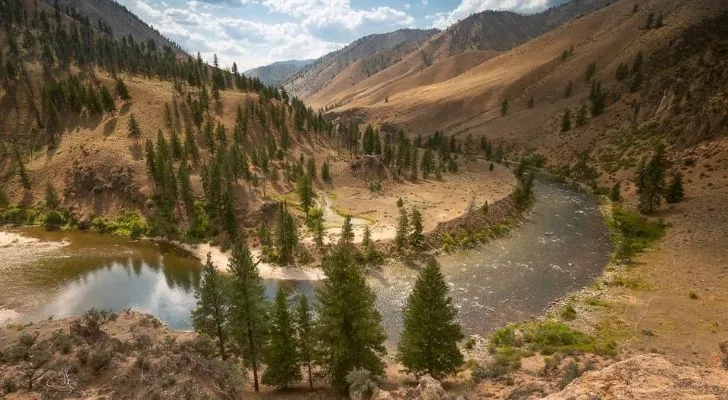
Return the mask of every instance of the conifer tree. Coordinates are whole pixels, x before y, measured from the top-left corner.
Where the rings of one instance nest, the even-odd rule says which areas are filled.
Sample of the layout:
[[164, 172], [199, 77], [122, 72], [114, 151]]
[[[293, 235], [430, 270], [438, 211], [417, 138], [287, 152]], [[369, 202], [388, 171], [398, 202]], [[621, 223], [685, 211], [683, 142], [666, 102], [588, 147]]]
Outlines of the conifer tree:
[[330, 174], [329, 165], [328, 161], [324, 161], [321, 168], [321, 177], [323, 181], [329, 183], [331, 182], [331, 178]]
[[595, 81], [592, 83], [591, 94], [590, 92], [591, 109], [592, 115], [596, 117], [600, 115], [604, 112], [605, 104], [605, 98], [602, 89], [600, 81]]
[[364, 249], [364, 260], [369, 264], [376, 264], [382, 261], [382, 256], [376, 248], [376, 246], [371, 236], [371, 232], [369, 226], [367, 225], [364, 230], [362, 242], [362, 246]]
[[330, 379], [332, 387], [345, 393], [348, 388], [346, 377], [349, 372], [361, 368], [366, 369], [376, 376], [381, 376], [384, 371], [384, 365], [381, 359], [386, 353], [384, 342], [386, 335], [381, 324], [381, 317], [374, 306], [375, 296], [367, 284], [361, 269], [354, 261], [351, 251], [345, 247], [337, 246], [321, 263], [326, 276], [317, 290], [317, 312], [318, 316], [317, 329], [318, 348], [317, 360], [323, 371]]
[[15, 157], [18, 167], [18, 173], [21, 184], [23, 188], [27, 190], [31, 189], [31, 181], [26, 169], [20, 152], [17, 146], [14, 145], [14, 153]]
[[562, 117], [561, 127], [561, 131], [564, 132], [571, 130], [571, 117], [570, 110], [566, 109]]
[[573, 93], [573, 83], [572, 81], [568, 81], [567, 84], [564, 97], [567, 98], [571, 97]]
[[415, 206], [412, 210], [410, 220], [411, 232], [409, 236], [409, 242], [413, 248], [417, 250], [421, 249], [424, 244], [423, 225], [422, 215], [418, 209]]
[[311, 180], [309, 176], [305, 174], [301, 174], [298, 179], [297, 186], [297, 193], [299, 197], [301, 206], [306, 214], [314, 203], [315, 194]]
[[586, 125], [588, 121], [588, 113], [586, 104], [582, 104], [581, 108], [577, 111], [576, 120], [576, 125], [579, 127]]
[[341, 233], [339, 241], [339, 247], [345, 247], [349, 248], [353, 244], [354, 236], [353, 228], [351, 222], [351, 215], [346, 215], [341, 229]]
[[535, 98], [531, 97], [528, 102], [528, 107], [529, 109], [533, 109], [534, 107], [534, 99]]
[[289, 311], [288, 303], [289, 297], [284, 288], [279, 286], [276, 294], [275, 301], [271, 310], [269, 323], [270, 335], [269, 343], [267, 347], [265, 360], [267, 365], [262, 377], [262, 382], [267, 385], [285, 389], [291, 384], [301, 380], [301, 372], [298, 363], [298, 351], [293, 317]]
[[298, 232], [294, 218], [288, 211], [286, 202], [280, 204], [276, 219], [275, 242], [278, 253], [278, 262], [283, 265], [288, 265], [294, 261], [294, 253], [298, 243]]
[[448, 287], [438, 263], [431, 257], [417, 279], [403, 311], [404, 323], [404, 329], [401, 335], [398, 350], [398, 357], [408, 372], [413, 373], [418, 376], [428, 374], [437, 379], [454, 372], [463, 364], [463, 356], [457, 346], [457, 342], [463, 338], [461, 328], [457, 321], [457, 313], [448, 291]]
[[313, 345], [314, 335], [314, 323], [312, 319], [311, 311], [309, 306], [308, 299], [305, 295], [301, 295], [298, 304], [296, 308], [294, 317], [298, 352], [300, 365], [306, 369], [310, 388], [313, 389], [313, 378], [312, 369], [314, 361], [315, 349]]
[[134, 139], [137, 144], [138, 144], [139, 139], [141, 136], [141, 130], [137, 121], [134, 115], [135, 114], [131, 114], [128, 124], [128, 134], [130, 138]]
[[46, 183], [45, 194], [45, 204], [48, 210], [54, 210], [58, 208], [60, 204], [60, 201], [53, 186], [50, 181]]
[[116, 110], [116, 106], [113, 97], [109, 91], [106, 87], [102, 85], [100, 95], [102, 104], [104, 111], [108, 113], [113, 115]]
[[610, 200], [613, 202], [617, 202], [621, 201], [621, 183], [619, 180], [618, 182], [614, 184], [610, 191]]
[[319, 250], [323, 250], [324, 240], [324, 227], [323, 210], [319, 208], [314, 208], [308, 211], [307, 218], [307, 224], [309, 229], [313, 235], [314, 242]]
[[501, 105], [501, 116], [505, 116], [507, 114], [509, 107], [509, 102], [508, 100], [504, 100]]
[[314, 157], [312, 157], [308, 159], [307, 164], [307, 172], [308, 178], [312, 181], [316, 179], [316, 168], [315, 161]]
[[666, 190], [665, 199], [667, 203], [671, 204], [679, 202], [684, 199], [684, 191], [682, 181], [682, 176], [679, 172], [675, 172], [672, 177], [672, 179], [669, 184]]
[[265, 290], [262, 279], [259, 274], [257, 264], [253, 262], [251, 253], [241, 239], [233, 246], [232, 257], [229, 262], [228, 267], [231, 277], [230, 303], [229, 320], [231, 337], [236, 343], [246, 365], [252, 368], [255, 392], [259, 392], [258, 371], [262, 356], [265, 352], [267, 341], [269, 304], [265, 296]]
[[117, 78], [116, 81], [115, 86], [115, 90], [118, 97], [123, 101], [127, 103], [131, 101], [131, 97], [129, 93], [128, 89], [125, 84], [121, 78]]
[[409, 222], [406, 210], [400, 208], [400, 216], [398, 222], [398, 227], [396, 232], [395, 243], [396, 248], [398, 252], [402, 253], [406, 249], [408, 241], [409, 226]]
[[585, 78], [586, 82], [590, 82], [594, 76], [596, 72], [596, 62], [591, 62], [593, 63], [590, 63], [586, 71]]
[[664, 173], [667, 166], [667, 162], [665, 158], [663, 146], [659, 146], [653, 156], [648, 163], [642, 162], [637, 172], [636, 184], [639, 197], [639, 203], [638, 207], [642, 213], [650, 213], [655, 211], [660, 206], [664, 193]]
[[202, 271], [202, 275], [199, 288], [195, 291], [196, 306], [192, 313], [192, 324], [196, 332], [206, 334], [212, 338], [217, 343], [219, 355], [225, 360], [227, 357], [228, 325], [227, 321], [228, 303], [224, 289], [224, 282], [222, 277], [218, 273], [215, 267], [212, 263], [210, 254], [208, 252], [207, 261]]

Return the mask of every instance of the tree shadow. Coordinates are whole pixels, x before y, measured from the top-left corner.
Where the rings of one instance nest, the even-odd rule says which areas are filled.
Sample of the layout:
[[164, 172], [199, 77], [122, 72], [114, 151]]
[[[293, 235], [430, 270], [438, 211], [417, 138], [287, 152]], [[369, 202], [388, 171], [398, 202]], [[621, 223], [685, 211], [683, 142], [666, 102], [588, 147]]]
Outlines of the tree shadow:
[[130, 145], [129, 147], [130, 153], [132, 156], [134, 160], [140, 160], [143, 158], [142, 155], [142, 148], [141, 144], [137, 141]]
[[131, 104], [129, 103], [124, 103], [120, 109], [119, 110], [119, 115], [124, 115], [128, 113], [130, 109]]
[[114, 133], [118, 123], [118, 119], [116, 118], [112, 118], [104, 124], [103, 131], [104, 136], [109, 136]]

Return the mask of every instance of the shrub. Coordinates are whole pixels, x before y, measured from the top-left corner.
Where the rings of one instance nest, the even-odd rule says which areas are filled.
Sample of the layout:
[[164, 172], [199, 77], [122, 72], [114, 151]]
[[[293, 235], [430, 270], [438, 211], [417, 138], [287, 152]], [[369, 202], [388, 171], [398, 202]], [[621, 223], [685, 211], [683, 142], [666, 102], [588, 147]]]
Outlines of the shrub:
[[73, 348], [74, 343], [72, 337], [60, 330], [55, 332], [51, 340], [53, 344], [54, 349], [64, 354], [69, 354]]
[[2, 387], [2, 392], [5, 394], [9, 394], [17, 391], [18, 389], [17, 384], [12, 379], [6, 378], [2, 381], [1, 389]]
[[358, 394], [362, 400], [367, 400], [371, 398], [377, 388], [377, 386], [372, 377], [371, 372], [365, 369], [361, 369], [357, 368], [349, 372], [346, 377], [347, 384], [349, 385], [349, 391], [353, 394]]
[[570, 361], [564, 368], [564, 372], [559, 382], [559, 388], [562, 389], [566, 387], [570, 383], [581, 375], [581, 370], [580, 372], [578, 365], [574, 361]]
[[243, 398], [242, 395], [245, 389], [247, 373], [244, 370], [238, 363], [230, 360], [220, 361], [222, 360], [214, 360], [212, 371], [213, 380], [230, 399]]
[[563, 308], [562, 309], [559, 314], [561, 318], [567, 321], [571, 321], [575, 319], [577, 314], [575, 309], [570, 305], [568, 305]]
[[109, 322], [116, 320], [117, 315], [109, 310], [101, 310], [94, 308], [92, 308], [84, 314], [81, 319], [75, 321], [71, 324], [70, 329], [71, 333], [93, 342], [101, 338], [103, 334], [101, 327]]
[[89, 354], [87, 363], [94, 373], [99, 373], [103, 369], [109, 365], [114, 355], [112, 351], [108, 349], [104, 348], [96, 348]]

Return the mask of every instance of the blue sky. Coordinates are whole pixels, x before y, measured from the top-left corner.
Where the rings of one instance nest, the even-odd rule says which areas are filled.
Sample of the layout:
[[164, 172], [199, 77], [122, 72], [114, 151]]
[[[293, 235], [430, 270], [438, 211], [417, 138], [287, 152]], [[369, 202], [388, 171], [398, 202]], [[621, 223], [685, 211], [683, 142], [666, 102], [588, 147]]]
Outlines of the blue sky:
[[444, 28], [473, 13], [491, 9], [510, 10], [527, 13], [540, 11], [561, 0], [117, 0], [132, 10], [135, 14], [192, 53], [200, 52], [203, 58], [209, 61], [217, 54], [222, 67], [230, 67], [234, 60], [242, 70], [282, 60], [316, 58], [344, 46], [362, 36], [374, 33], [382, 33], [404, 28]]

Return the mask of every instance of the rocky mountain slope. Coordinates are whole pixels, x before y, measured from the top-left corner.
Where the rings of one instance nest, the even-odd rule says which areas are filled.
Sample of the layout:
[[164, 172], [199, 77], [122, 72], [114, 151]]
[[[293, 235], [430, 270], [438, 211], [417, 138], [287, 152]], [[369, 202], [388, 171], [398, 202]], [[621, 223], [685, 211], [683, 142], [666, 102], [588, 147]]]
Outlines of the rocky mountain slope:
[[572, 19], [600, 8], [609, 3], [605, 0], [574, 0], [540, 13], [525, 15], [502, 11], [487, 11], [475, 14], [432, 36], [420, 45], [380, 52], [377, 57], [388, 61], [378, 63], [379, 67], [375, 69], [370, 68], [368, 60], [353, 64], [341, 71], [317, 92], [300, 95], [315, 107], [328, 107], [344, 105], [363, 93], [370, 91], [376, 92], [376, 101], [383, 101], [404, 89], [446, 80], [458, 75], [490, 58], [499, 52], [508, 50], [557, 27]]
[[397, 53], [405, 49], [416, 47], [438, 31], [435, 30], [403, 29], [394, 32], [383, 34], [374, 34], [361, 38], [341, 49], [323, 56], [293, 76], [284, 84], [284, 88], [293, 95], [300, 98], [306, 98], [317, 92], [326, 86], [342, 72], [358, 61], [374, 56], [380, 52], [393, 51]]
[[245, 71], [245, 75], [257, 78], [267, 85], [280, 86], [287, 81], [289, 77], [297, 72], [302, 68], [312, 63], [315, 60], [289, 60], [272, 63], [268, 65], [262, 66]]

